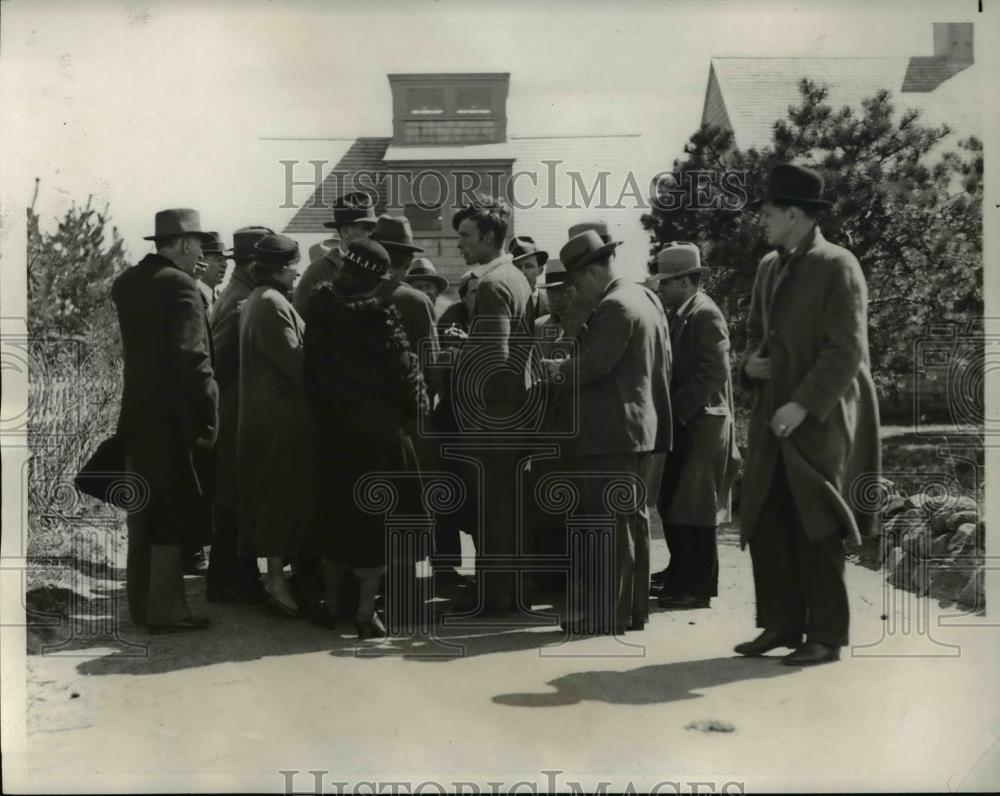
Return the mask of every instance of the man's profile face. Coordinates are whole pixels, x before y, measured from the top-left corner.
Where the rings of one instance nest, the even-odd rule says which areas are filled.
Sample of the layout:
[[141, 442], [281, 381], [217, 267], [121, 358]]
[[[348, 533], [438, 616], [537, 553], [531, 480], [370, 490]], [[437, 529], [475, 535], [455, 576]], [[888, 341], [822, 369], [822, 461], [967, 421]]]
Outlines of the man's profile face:
[[796, 217], [793, 208], [781, 208], [768, 201], [763, 204], [759, 212], [759, 220], [764, 229], [767, 243], [772, 246], [780, 246], [785, 244]]
[[458, 228], [458, 248], [464, 259], [466, 264], [471, 265], [487, 263], [493, 258], [493, 248], [490, 244], [492, 236], [487, 234], [485, 241], [480, 233], [476, 221], [470, 217], [461, 221]]
[[525, 276], [533, 292], [534, 290], [540, 273], [540, 269], [536, 255], [530, 255], [517, 262], [517, 265]]
[[177, 246], [177, 256], [175, 261], [178, 266], [187, 273], [193, 275], [198, 265], [198, 261], [202, 258], [201, 240], [198, 236], [189, 235], [180, 239]]

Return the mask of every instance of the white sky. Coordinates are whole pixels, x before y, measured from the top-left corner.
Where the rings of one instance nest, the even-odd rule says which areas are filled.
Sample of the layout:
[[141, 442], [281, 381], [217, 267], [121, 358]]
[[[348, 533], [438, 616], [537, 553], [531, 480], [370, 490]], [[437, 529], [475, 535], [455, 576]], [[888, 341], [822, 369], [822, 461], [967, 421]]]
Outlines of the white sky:
[[710, 55], [897, 56], [932, 54], [931, 22], [975, 20], [976, 2], [960, 0], [941, 2], [722, 2], [609, 2], [377, 2], [66, 2], [10, 0], [2, 4], [0, 67], [4, 102], [2, 179], [28, 203], [35, 175], [42, 179], [39, 207], [48, 223], [72, 201], [107, 201], [134, 258], [145, 252], [155, 210], [187, 205], [200, 209], [205, 226], [229, 235], [236, 226], [277, 221], [259, 217], [249, 189], [262, 167], [259, 136], [347, 137], [392, 134], [388, 72], [494, 71], [511, 73], [508, 132], [514, 135], [641, 132], [657, 166], [668, 167], [700, 120]]

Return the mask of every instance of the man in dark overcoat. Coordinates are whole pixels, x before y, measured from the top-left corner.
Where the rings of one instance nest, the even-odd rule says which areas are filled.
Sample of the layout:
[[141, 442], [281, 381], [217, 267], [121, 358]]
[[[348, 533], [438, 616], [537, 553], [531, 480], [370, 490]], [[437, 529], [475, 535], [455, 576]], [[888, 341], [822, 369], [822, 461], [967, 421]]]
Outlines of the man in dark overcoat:
[[[458, 355], [454, 378], [456, 384], [475, 384], [475, 394], [459, 390], [454, 399], [460, 432], [476, 431], [487, 438], [489, 447], [482, 455], [484, 486], [481, 515], [483, 522], [476, 539], [476, 564], [485, 601], [484, 614], [503, 615], [516, 608], [515, 579], [518, 524], [517, 489], [525, 431], [517, 420], [527, 398], [534, 323], [531, 304], [531, 288], [523, 273], [514, 265], [503, 247], [509, 226], [510, 210], [504, 202], [487, 196], [477, 196], [451, 218], [458, 237], [458, 248], [464, 259], [479, 274], [479, 285], [473, 310], [469, 337]], [[482, 564], [495, 561], [496, 570], [486, 573]]]
[[204, 306], [193, 276], [207, 234], [202, 231], [198, 213], [187, 208], [157, 212], [154, 234], [145, 239], [155, 241], [156, 250], [117, 278], [111, 288], [123, 339], [124, 385], [118, 431], [126, 440], [128, 470], [141, 478], [148, 492], [148, 500], [128, 514], [127, 592], [131, 619], [156, 631], [199, 630], [208, 624], [206, 617], [192, 617], [185, 598], [181, 552], [183, 547], [207, 544], [211, 530], [212, 453], [218, 429], [218, 391], [213, 372], [212, 347]]
[[325, 253], [313, 260], [301, 275], [294, 289], [293, 306], [305, 322], [308, 323], [308, 301], [317, 285], [326, 282], [330, 283], [342, 264], [344, 254], [352, 242], [369, 239], [376, 223], [373, 199], [363, 192], [357, 191], [343, 195], [334, 201], [333, 210], [334, 216], [333, 221], [323, 223], [324, 227], [336, 230], [339, 237], [338, 244]]
[[585, 547], [600, 551], [594, 564], [585, 568], [591, 575], [582, 592], [583, 601], [574, 598], [567, 613], [567, 628], [572, 632], [620, 635], [627, 630], [642, 630], [648, 618], [649, 546], [648, 514], [645, 493], [653, 453], [670, 450], [672, 431], [670, 388], [671, 355], [665, 315], [659, 300], [650, 290], [623, 277], [614, 269], [615, 242], [604, 243], [591, 228], [569, 239], [558, 255], [574, 288], [594, 309], [580, 339], [578, 354], [568, 359], [543, 360], [547, 376], [566, 390], [578, 390], [579, 433], [577, 443], [584, 515], [596, 519], [612, 515], [614, 519], [609, 546], [600, 539], [589, 540]]
[[867, 286], [857, 259], [847, 250], [825, 240], [816, 222], [818, 211], [830, 204], [822, 198], [823, 180], [817, 172], [799, 166], [779, 165], [770, 172], [765, 197], [757, 202], [768, 243], [777, 249], [763, 258], [756, 275], [748, 317], [747, 360], [740, 371], [754, 395], [741, 500], [741, 543], [749, 543], [754, 573], [759, 637], [736, 647], [738, 654], [759, 655], [782, 646], [795, 648], [784, 660], [789, 665], [813, 665], [839, 659], [840, 648], [848, 643], [849, 607], [844, 579], [845, 541], [860, 542], [860, 534], [870, 532], [875, 519], [849, 499], [857, 476], [875, 477], [880, 469], [879, 421], [875, 392], [869, 368]]
[[707, 608], [718, 587], [717, 523], [729, 520], [730, 488], [741, 458], [736, 443], [730, 368], [728, 327], [720, 309], [701, 288], [701, 278], [709, 269], [701, 265], [700, 252], [695, 243], [669, 243], [657, 254], [657, 272], [651, 279], [668, 314], [673, 364], [671, 379], [671, 403], [673, 415], [673, 449], [665, 461], [658, 503], [671, 560], [661, 577], [660, 607], [674, 609]]
[[219, 434], [216, 449], [215, 521], [207, 583], [207, 599], [214, 602], [257, 602], [263, 595], [256, 558], [238, 556], [237, 455], [239, 340], [240, 306], [255, 288], [249, 270], [252, 263], [255, 242], [274, 231], [264, 226], [251, 226], [236, 230], [233, 237], [233, 248], [223, 253], [235, 262], [230, 279], [213, 306], [210, 321], [215, 354], [215, 374], [219, 389]]

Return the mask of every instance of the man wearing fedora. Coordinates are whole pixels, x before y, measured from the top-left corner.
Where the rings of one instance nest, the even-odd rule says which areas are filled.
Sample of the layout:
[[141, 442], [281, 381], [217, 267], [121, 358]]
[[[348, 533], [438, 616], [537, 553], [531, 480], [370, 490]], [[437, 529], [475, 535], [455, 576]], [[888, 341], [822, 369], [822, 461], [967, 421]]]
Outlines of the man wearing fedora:
[[192, 616], [186, 600], [183, 576], [182, 549], [208, 544], [211, 531], [212, 453], [218, 430], [218, 389], [214, 378], [212, 344], [202, 298], [193, 277], [203, 244], [212, 238], [202, 230], [197, 210], [173, 209], [156, 213], [154, 234], [144, 238], [155, 242], [156, 250], [119, 276], [112, 287], [123, 343], [124, 387], [117, 433], [125, 439], [127, 453], [126, 468], [140, 478], [149, 492], [144, 502], [128, 513], [127, 594], [132, 622], [147, 625], [153, 633], [204, 629], [208, 619]]
[[559, 259], [547, 261], [541, 283], [537, 287], [547, 298], [548, 313], [536, 318], [535, 323], [535, 335], [539, 352], [542, 357], [549, 359], [554, 357], [556, 352], [571, 353], [572, 349], [565, 337], [564, 316], [571, 291], [566, 281], [566, 270]]
[[195, 274], [198, 286], [203, 295], [206, 306], [206, 310], [210, 311], [218, 296], [218, 287], [223, 280], [226, 268], [226, 259], [224, 254], [225, 246], [219, 232], [209, 232], [210, 238], [202, 246], [202, 256]]
[[869, 531], [876, 517], [862, 513], [849, 499], [854, 478], [861, 473], [877, 474], [880, 468], [877, 401], [869, 368], [866, 283], [857, 259], [848, 250], [826, 241], [817, 225], [817, 212], [831, 204], [823, 199], [823, 179], [817, 172], [787, 163], [771, 169], [763, 199], [756, 201], [767, 242], [777, 249], [764, 257], [757, 270], [747, 322], [747, 358], [740, 375], [752, 388], [754, 400], [748, 432], [748, 448], [741, 498], [741, 544], [751, 548], [760, 636], [735, 648], [739, 654], [755, 656], [783, 647], [795, 650], [783, 659], [787, 665], [815, 665], [839, 659], [840, 648], [848, 643], [849, 610], [844, 578], [846, 538], [860, 543], [860, 534]]
[[[516, 607], [515, 578], [518, 519], [516, 502], [520, 449], [528, 430], [518, 425], [518, 414], [524, 408], [528, 393], [533, 327], [530, 284], [503, 249], [509, 226], [510, 212], [506, 202], [479, 194], [452, 216], [452, 225], [458, 235], [458, 248], [464, 259], [480, 276], [468, 339], [462, 347], [454, 371], [454, 384], [471, 381], [470, 373], [480, 375], [478, 395], [467, 395], [459, 389], [453, 397], [460, 431], [478, 431], [488, 434], [493, 445], [483, 454], [483, 524], [476, 539], [477, 566], [486, 614], [503, 615]], [[488, 559], [504, 569], [486, 573], [481, 565]]]
[[438, 298], [449, 288], [448, 280], [437, 272], [432, 262], [428, 258], [421, 257], [413, 260], [404, 279], [407, 284], [428, 296], [437, 317], [436, 307]]
[[584, 514], [602, 518], [609, 514], [604, 498], [615, 482], [624, 478], [625, 498], [618, 502], [609, 548], [599, 540], [585, 546], [610, 551], [610, 558], [604, 553], [586, 569], [594, 574], [591, 582], [583, 585], [583, 604], [574, 599], [566, 616], [570, 631], [605, 634], [643, 629], [648, 617], [649, 545], [648, 513], [642, 487], [649, 482], [652, 453], [671, 449], [671, 406], [669, 384], [671, 357], [666, 318], [659, 301], [651, 291], [618, 275], [614, 265], [615, 242], [605, 243], [592, 228], [572, 237], [562, 248], [559, 256], [575, 289], [595, 308], [579, 342], [578, 354], [570, 359], [544, 360], [548, 376], [556, 383], [578, 391], [579, 434], [577, 442]]
[[515, 266], [519, 268], [527, 279], [532, 292], [531, 297], [533, 314], [536, 319], [548, 313], [547, 297], [545, 293], [538, 290], [538, 279], [549, 258], [548, 252], [541, 250], [530, 236], [517, 236], [510, 239], [507, 249]]
[[701, 278], [709, 269], [701, 264], [699, 247], [692, 243], [674, 242], [666, 244], [657, 255], [657, 271], [651, 279], [668, 314], [673, 364], [670, 383], [673, 420], [673, 449], [666, 458], [657, 502], [670, 555], [669, 566], [651, 580], [663, 586], [659, 606], [677, 610], [708, 607], [718, 587], [717, 523], [729, 520], [730, 489], [740, 461], [735, 432], [727, 323], [716, 303], [701, 289]]
[[333, 222], [324, 222], [324, 227], [336, 230], [340, 242], [324, 254], [313, 260], [301, 275], [294, 289], [293, 306], [302, 318], [308, 323], [308, 301], [317, 285], [332, 280], [342, 264], [344, 254], [352, 242], [368, 239], [376, 224], [376, 219], [373, 200], [364, 192], [357, 191], [345, 194], [334, 201], [333, 209], [334, 217]]
[[381, 215], [370, 237], [383, 246], [390, 256], [391, 262], [389, 270], [376, 291], [375, 297], [394, 306], [400, 315], [412, 350], [420, 360], [420, 366], [426, 378], [426, 387], [432, 401], [437, 392], [434, 373], [425, 368], [427, 356], [432, 363], [437, 359], [439, 348], [435, 319], [434, 305], [429, 296], [404, 281], [415, 254], [422, 253], [423, 249], [414, 243], [409, 220], [404, 216]]
[[215, 522], [207, 580], [207, 600], [214, 602], [257, 602], [263, 597], [256, 558], [238, 556], [238, 507], [236, 490], [239, 363], [239, 308], [255, 287], [249, 269], [254, 260], [254, 247], [257, 242], [274, 231], [264, 226], [250, 226], [236, 230], [233, 235], [233, 247], [223, 254], [234, 262], [229, 281], [214, 304], [210, 317], [212, 337], [215, 351], [215, 374], [219, 389], [219, 433], [216, 448], [216, 481], [214, 511]]

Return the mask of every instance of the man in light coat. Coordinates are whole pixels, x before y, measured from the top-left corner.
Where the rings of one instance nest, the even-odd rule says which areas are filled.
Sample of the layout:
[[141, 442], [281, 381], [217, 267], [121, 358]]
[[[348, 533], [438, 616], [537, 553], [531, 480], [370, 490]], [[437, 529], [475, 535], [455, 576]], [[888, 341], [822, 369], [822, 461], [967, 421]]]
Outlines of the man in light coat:
[[844, 577], [845, 540], [859, 542], [861, 533], [870, 531], [877, 518], [861, 510], [850, 498], [857, 476], [876, 477], [880, 468], [877, 403], [869, 366], [866, 282], [857, 259], [848, 250], [826, 241], [815, 222], [819, 211], [830, 204], [822, 198], [823, 180], [818, 173], [799, 166], [780, 165], [771, 170], [764, 199], [757, 202], [767, 239], [777, 250], [764, 257], [757, 271], [748, 318], [747, 359], [740, 373], [755, 395], [748, 433], [748, 449], [741, 495], [741, 540], [751, 548], [760, 636], [735, 648], [739, 654], [754, 656], [782, 647], [795, 648], [784, 660], [789, 665], [813, 665], [838, 660], [840, 648], [848, 643], [849, 609]]
[[669, 243], [657, 254], [657, 272], [651, 279], [668, 314], [673, 364], [671, 379], [671, 403], [673, 414], [673, 449], [665, 461], [658, 504], [670, 557], [669, 567], [652, 580], [663, 583], [659, 606], [675, 610], [708, 607], [718, 588], [717, 524], [729, 519], [730, 489], [741, 458], [736, 444], [729, 356], [728, 326], [719, 308], [701, 288], [701, 278], [709, 269], [701, 265], [700, 251], [694, 243]]
[[[619, 635], [627, 630], [642, 630], [648, 618], [649, 528], [645, 494], [653, 452], [670, 450], [672, 431], [670, 388], [671, 352], [662, 304], [650, 290], [620, 276], [614, 268], [615, 242], [604, 243], [592, 228], [573, 237], [563, 246], [559, 257], [575, 290], [595, 308], [580, 340], [578, 354], [570, 359], [544, 360], [548, 377], [568, 390], [578, 390], [579, 434], [577, 442], [582, 491], [583, 514], [596, 518], [614, 515], [608, 555], [599, 553], [593, 566], [585, 567], [592, 575], [579, 599], [572, 600], [566, 618], [570, 632]], [[587, 542], [601, 551], [603, 539]]]

